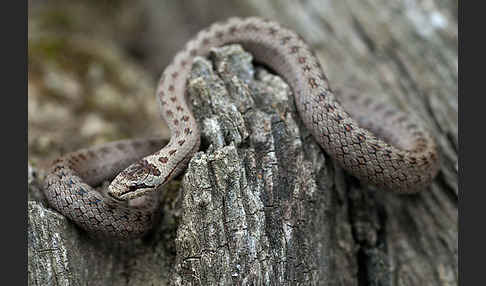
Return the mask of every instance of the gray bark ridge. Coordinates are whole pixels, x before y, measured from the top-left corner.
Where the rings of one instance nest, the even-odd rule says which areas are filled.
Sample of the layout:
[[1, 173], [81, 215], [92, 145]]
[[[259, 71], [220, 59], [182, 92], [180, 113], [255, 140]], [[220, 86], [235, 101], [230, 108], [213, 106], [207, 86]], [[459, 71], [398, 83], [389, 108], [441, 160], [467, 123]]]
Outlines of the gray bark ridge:
[[183, 213], [177, 233], [176, 244], [177, 256], [173, 281], [175, 285], [256, 285], [321, 284], [330, 279], [330, 245], [333, 220], [329, 218], [332, 196], [329, 170], [325, 156], [301, 123], [295, 108], [291, 89], [281, 78], [253, 65], [251, 56], [237, 44], [213, 49], [209, 61], [202, 58], [195, 60], [188, 84], [188, 90], [194, 111], [202, 129], [202, 150], [193, 157], [183, 179], [182, 204]]

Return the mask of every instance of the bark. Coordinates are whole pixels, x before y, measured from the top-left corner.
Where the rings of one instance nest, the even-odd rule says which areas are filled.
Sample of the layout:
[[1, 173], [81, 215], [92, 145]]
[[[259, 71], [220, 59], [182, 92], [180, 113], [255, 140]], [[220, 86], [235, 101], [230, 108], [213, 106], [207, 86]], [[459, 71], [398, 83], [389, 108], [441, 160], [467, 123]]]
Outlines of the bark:
[[[29, 188], [28, 269], [30, 285], [234, 285], [458, 285], [458, 197], [457, 54], [457, 2], [369, 1], [310, 1], [299, 3], [289, 1], [267, 2], [258, 0], [239, 6], [237, 15], [258, 14], [282, 22], [302, 35], [316, 51], [334, 88], [348, 84], [359, 84], [365, 92], [374, 93], [422, 119], [437, 140], [441, 157], [441, 171], [429, 190], [415, 195], [397, 196], [361, 184], [344, 172], [319, 147], [302, 124], [296, 112], [291, 91], [283, 80], [251, 62], [251, 56], [238, 46], [228, 46], [214, 51], [209, 59], [200, 59], [194, 64], [188, 91], [203, 133], [201, 151], [192, 159], [184, 176], [166, 188], [160, 213], [161, 221], [150, 235], [142, 239], [125, 243], [92, 240], [61, 215], [47, 208], [39, 188], [42, 177], [42, 164], [29, 169]], [[191, 34], [222, 15], [195, 18], [193, 27], [181, 27], [181, 34]], [[149, 42], [133, 44], [137, 49], [151, 47], [147, 60], [164, 42], [152, 36]], [[162, 3], [147, 1], [146, 15], [160, 15]], [[149, 33], [159, 30], [161, 18], [149, 16]], [[29, 140], [29, 161], [38, 163], [44, 155], [34, 152]], [[178, 11], [178, 15], [189, 15], [198, 9], [184, 11], [175, 4], [164, 13]], [[35, 125], [29, 125], [29, 135], [39, 133]], [[29, 85], [36, 74], [37, 70], [29, 70]], [[152, 69], [163, 68], [161, 59]], [[146, 100], [156, 102], [150, 94]]]

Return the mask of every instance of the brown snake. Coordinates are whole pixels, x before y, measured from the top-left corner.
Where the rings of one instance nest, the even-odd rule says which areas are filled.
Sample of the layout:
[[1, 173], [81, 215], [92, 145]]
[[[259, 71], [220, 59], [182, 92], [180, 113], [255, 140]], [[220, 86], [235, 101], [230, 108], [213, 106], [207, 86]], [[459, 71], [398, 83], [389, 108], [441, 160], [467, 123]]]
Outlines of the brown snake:
[[[258, 60], [272, 68], [289, 83], [293, 91], [297, 108], [305, 126], [309, 129], [320, 146], [346, 170], [363, 182], [398, 193], [410, 193], [424, 189], [437, 173], [439, 165], [435, 143], [424, 129], [410, 120], [405, 114], [382, 104], [371, 98], [354, 92], [345, 97], [344, 107], [337, 101], [317, 58], [299, 35], [277, 23], [257, 18], [232, 18], [223, 23], [217, 23], [202, 31], [181, 50], [163, 73], [159, 82], [156, 95], [159, 100], [163, 117], [169, 126], [172, 136], [168, 144], [161, 149], [162, 140], [136, 140], [116, 142], [67, 154], [54, 162], [47, 175], [44, 188], [50, 205], [90, 233], [126, 238], [141, 236], [152, 227], [155, 211], [158, 207], [157, 190], [187, 167], [187, 163], [199, 147], [200, 137], [198, 125], [184, 96], [187, 81], [194, 57], [207, 55], [212, 47], [233, 43], [239, 43]], [[96, 191], [89, 185], [96, 185], [108, 178], [112, 178], [118, 173], [105, 194]]]

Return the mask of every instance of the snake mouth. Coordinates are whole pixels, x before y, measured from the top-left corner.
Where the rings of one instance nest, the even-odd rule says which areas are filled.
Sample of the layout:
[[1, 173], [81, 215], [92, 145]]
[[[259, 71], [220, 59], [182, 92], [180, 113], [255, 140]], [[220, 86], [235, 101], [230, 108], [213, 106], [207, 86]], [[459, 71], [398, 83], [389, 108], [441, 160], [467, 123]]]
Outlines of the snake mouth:
[[126, 191], [120, 194], [120, 199], [125, 200], [133, 199], [141, 196], [147, 192], [154, 189], [154, 187], [146, 184], [144, 183], [140, 183], [142, 184], [138, 184], [130, 186], [128, 188]]
[[115, 195], [115, 192], [111, 191], [108, 192], [108, 195], [112, 198], [117, 201], [125, 201], [139, 197], [151, 190], [155, 188], [154, 187], [146, 184], [144, 183], [140, 183], [142, 184], [138, 184], [129, 186], [125, 186], [125, 190], [121, 192], [120, 191], [118, 195]]

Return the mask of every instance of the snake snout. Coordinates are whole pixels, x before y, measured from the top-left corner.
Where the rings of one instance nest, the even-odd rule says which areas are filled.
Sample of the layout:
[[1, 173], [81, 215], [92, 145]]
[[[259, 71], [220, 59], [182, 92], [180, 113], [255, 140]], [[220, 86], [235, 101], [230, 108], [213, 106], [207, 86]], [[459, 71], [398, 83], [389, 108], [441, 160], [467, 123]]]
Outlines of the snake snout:
[[107, 194], [112, 198], [117, 201], [125, 201], [126, 199], [124, 195], [130, 192], [130, 186], [128, 186], [124, 183], [119, 180], [117, 176], [108, 187], [108, 189]]
[[121, 201], [125, 201], [137, 198], [151, 192], [155, 189], [154, 187], [143, 183], [126, 180], [117, 176], [112, 182], [108, 188], [108, 195], [116, 200]]

